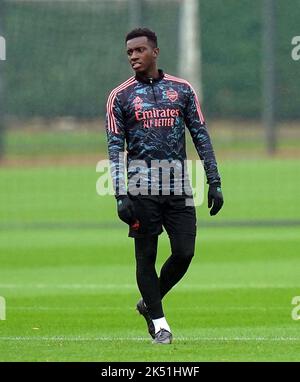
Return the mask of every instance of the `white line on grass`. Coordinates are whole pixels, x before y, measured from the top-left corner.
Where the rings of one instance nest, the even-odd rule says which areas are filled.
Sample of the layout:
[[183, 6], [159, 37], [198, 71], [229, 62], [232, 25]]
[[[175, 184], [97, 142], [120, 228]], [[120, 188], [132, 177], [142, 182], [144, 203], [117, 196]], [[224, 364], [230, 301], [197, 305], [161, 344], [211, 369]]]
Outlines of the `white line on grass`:
[[[76, 289], [85, 290], [116, 290], [120, 292], [125, 289], [128, 290], [136, 290], [136, 284], [123, 284], [118, 284], [0, 284], [0, 289], [64, 289], [71, 290]], [[178, 286], [178, 290], [195, 289], [205, 290], [220, 289], [263, 289], [274, 288], [278, 289], [287, 288], [299, 288], [299, 284], [243, 284], [226, 283], [222, 284], [190, 284]]]
[[[78, 342], [99, 341], [149, 341], [149, 337], [84, 337], [69, 336], [55, 337], [50, 337], [36, 336], [32, 337], [26, 336], [7, 336], [5, 337], [0, 337], [0, 341], [51, 341], [55, 342], [64, 341]], [[185, 341], [192, 342], [211, 341], [216, 342], [247, 341], [262, 342], [260, 341], [269, 342], [296, 342], [300, 341], [300, 337], [176, 337], [174, 341], [179, 342]]]
[[[10, 306], [9, 310], [24, 311], [83, 311], [87, 310], [102, 311], [124, 311], [124, 309], [133, 310], [137, 309], [133, 306], [123, 306], [119, 307], [113, 306], [99, 306], [95, 305], [93, 306], [74, 306], [70, 307], [60, 306], [55, 307], [49, 306]], [[259, 311], [268, 312], [276, 310], [282, 311], [286, 311], [286, 306], [278, 307], [274, 307], [270, 306], [266, 307], [248, 306], [226, 306], [226, 311], [230, 310], [237, 311], [237, 310], [244, 311]], [[168, 310], [185, 311], [207, 311], [209, 312], [213, 311], [213, 307], [199, 306], [194, 306], [192, 307], [177, 307], [175, 308], [169, 307]], [[220, 307], [216, 310], [224, 309], [224, 307]]]

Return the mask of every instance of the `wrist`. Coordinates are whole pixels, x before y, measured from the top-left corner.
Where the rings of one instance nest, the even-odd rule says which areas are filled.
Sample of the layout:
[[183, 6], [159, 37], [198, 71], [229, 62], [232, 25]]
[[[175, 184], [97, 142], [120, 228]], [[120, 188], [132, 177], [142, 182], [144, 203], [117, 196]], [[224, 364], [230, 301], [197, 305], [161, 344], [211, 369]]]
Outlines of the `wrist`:
[[217, 182], [209, 184], [209, 187], [214, 187], [215, 188], [220, 187], [221, 189], [221, 183], [220, 182]]

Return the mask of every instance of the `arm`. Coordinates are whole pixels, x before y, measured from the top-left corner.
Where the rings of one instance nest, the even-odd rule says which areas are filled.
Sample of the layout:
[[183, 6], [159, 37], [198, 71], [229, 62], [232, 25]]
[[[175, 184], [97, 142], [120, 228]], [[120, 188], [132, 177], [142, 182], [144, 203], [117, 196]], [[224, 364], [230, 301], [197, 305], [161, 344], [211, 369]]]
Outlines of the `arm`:
[[120, 195], [126, 195], [125, 176], [125, 164], [124, 160], [125, 138], [125, 133], [124, 122], [121, 104], [116, 96], [112, 92], [107, 101], [106, 124], [106, 128], [108, 147], [108, 152], [110, 164], [111, 175], [112, 177], [115, 194], [116, 198]]
[[222, 208], [223, 202], [223, 198], [221, 190], [221, 179], [218, 171], [217, 164], [213, 148], [211, 142], [209, 134], [206, 127], [205, 122], [197, 96], [192, 88], [190, 86], [189, 96], [185, 114], [185, 123], [192, 137], [195, 147], [200, 158], [203, 162], [208, 184], [209, 184], [208, 199], [208, 208], [212, 207], [209, 214], [214, 215]]
[[124, 157], [125, 141], [125, 127], [122, 109], [122, 107], [119, 100], [115, 94], [112, 92], [107, 101], [106, 128], [108, 147], [108, 151], [110, 163], [110, 167], [117, 204], [118, 215], [121, 220], [128, 224], [135, 224], [134, 209], [133, 203], [127, 195], [125, 180], [125, 161]]
[[217, 164], [214, 153], [209, 134], [206, 127], [205, 122], [200, 106], [197, 96], [194, 92], [192, 88], [190, 88], [188, 103], [186, 108], [185, 117], [185, 122], [187, 127], [190, 132], [194, 144], [198, 154], [200, 158], [203, 162], [208, 184], [214, 184], [221, 185], [221, 179], [217, 168]]

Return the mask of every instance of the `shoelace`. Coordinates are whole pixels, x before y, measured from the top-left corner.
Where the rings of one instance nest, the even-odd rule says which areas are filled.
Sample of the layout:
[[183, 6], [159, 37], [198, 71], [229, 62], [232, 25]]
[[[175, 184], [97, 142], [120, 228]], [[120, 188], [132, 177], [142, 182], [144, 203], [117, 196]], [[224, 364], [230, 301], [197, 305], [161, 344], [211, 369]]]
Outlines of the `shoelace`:
[[165, 329], [161, 329], [157, 334], [158, 334], [158, 338], [162, 337], [165, 332], [169, 332]]

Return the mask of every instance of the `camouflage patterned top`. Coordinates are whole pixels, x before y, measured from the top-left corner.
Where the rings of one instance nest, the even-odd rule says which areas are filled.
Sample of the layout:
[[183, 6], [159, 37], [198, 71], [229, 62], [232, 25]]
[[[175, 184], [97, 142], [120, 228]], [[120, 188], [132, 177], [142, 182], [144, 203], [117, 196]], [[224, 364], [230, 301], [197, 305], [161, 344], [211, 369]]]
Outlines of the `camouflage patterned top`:
[[[213, 149], [197, 97], [192, 87], [187, 81], [164, 73], [160, 70], [158, 79], [132, 77], [117, 87], [110, 93], [107, 103], [106, 126], [108, 142], [108, 149], [112, 176], [116, 194], [126, 194], [124, 167], [124, 149], [126, 140], [127, 160], [127, 172], [128, 182], [137, 172], [149, 182], [151, 171], [153, 167], [153, 160], [160, 161], [164, 160], [170, 163], [182, 163], [186, 160], [185, 126], [188, 128], [199, 156], [203, 162], [208, 184], [221, 182]], [[136, 164], [140, 164], [138, 169]]]

